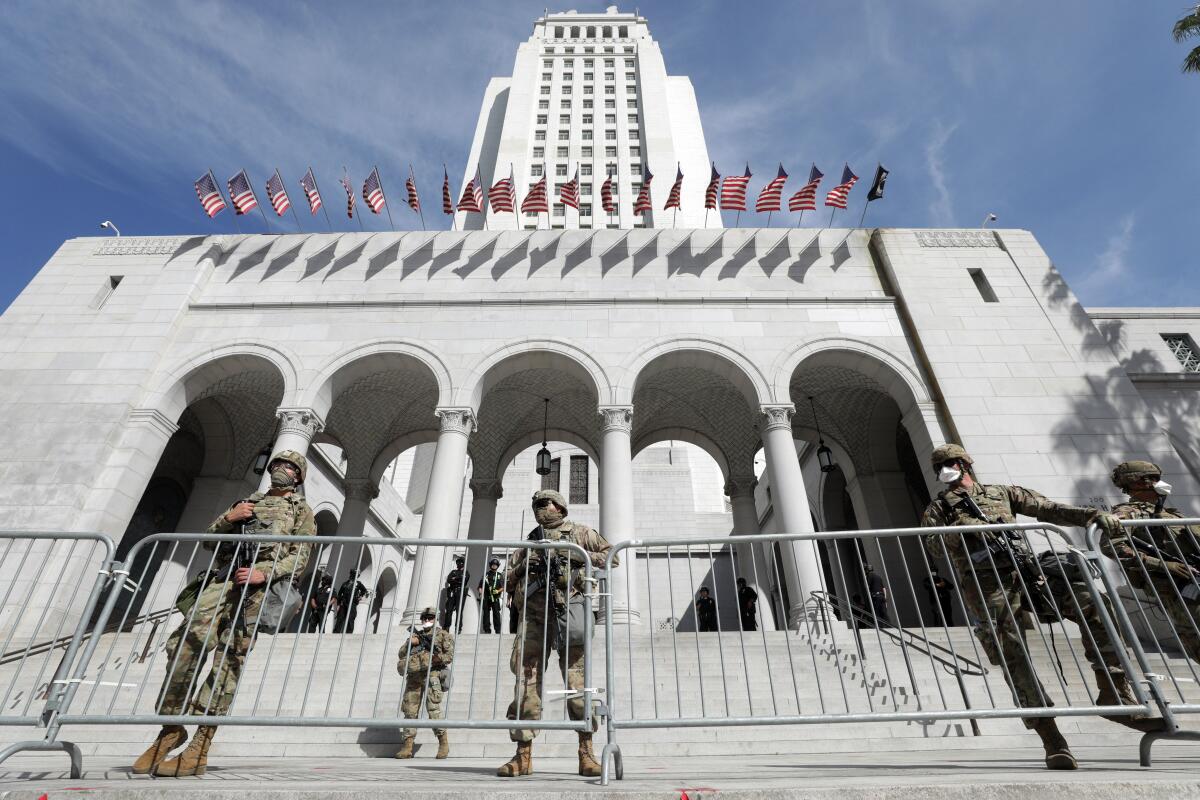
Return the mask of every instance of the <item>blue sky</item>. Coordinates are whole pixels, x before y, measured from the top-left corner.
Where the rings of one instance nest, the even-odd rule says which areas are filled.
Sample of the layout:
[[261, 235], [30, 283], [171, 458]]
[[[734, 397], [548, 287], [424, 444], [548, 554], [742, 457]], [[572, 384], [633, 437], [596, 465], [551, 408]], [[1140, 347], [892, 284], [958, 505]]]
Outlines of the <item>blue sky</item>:
[[[673, 74], [689, 76], [695, 88], [711, 155], [725, 174], [751, 163], [753, 192], [784, 162], [795, 190], [813, 160], [833, 179], [847, 160], [866, 183], [879, 160], [891, 169], [887, 198], [872, 205], [867, 224], [903, 227], [977, 226], [988, 211], [999, 214], [1001, 226], [1031, 229], [1086, 305], [1200, 305], [1196, 233], [1200, 226], [1200, 77], [1178, 72], [1185, 48], [1170, 39], [1170, 25], [1188, 9], [1185, 0], [992, 2], [953, 0], [761, 2], [639, 2]], [[0, 308], [5, 308], [65, 238], [96, 234], [99, 221], [112, 218], [126, 236], [234, 231], [228, 210], [211, 223], [200, 212], [191, 182], [211, 166], [221, 181], [245, 166], [258, 188], [278, 166], [295, 201], [298, 176], [311, 163], [334, 210], [340, 203], [336, 178], [345, 164], [359, 183], [377, 162], [390, 193], [397, 227], [419, 226], [399, 198], [408, 163], [415, 166], [431, 224], [448, 224], [435, 209], [443, 160], [457, 189], [486, 81], [510, 73], [515, 51], [545, 4], [516, 2], [372, 3], [72, 2], [8, 0], [0, 22], [0, 131], [0, 226], [5, 262], [0, 273]], [[856, 221], [867, 187], [859, 185], [845, 220]], [[242, 221], [247, 230], [262, 231], [261, 217]], [[742, 224], [764, 224], [751, 213]]]

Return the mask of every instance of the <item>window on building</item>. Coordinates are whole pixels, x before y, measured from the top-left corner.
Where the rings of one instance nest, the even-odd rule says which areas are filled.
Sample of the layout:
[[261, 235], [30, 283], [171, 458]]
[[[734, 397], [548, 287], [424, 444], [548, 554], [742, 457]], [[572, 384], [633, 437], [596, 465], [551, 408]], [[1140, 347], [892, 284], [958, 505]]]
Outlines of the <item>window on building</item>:
[[591, 141], [593, 137], [593, 132], [591, 128], [582, 130], [582, 140], [587, 141]]
[[586, 29], [586, 34], [587, 38], [596, 38], [596, 28], [593, 26], [588, 26]]
[[551, 91], [550, 87], [544, 85], [540, 87], [540, 95], [550, 95]]
[[627, 26], [619, 26], [618, 31], [618, 38], [628, 38], [628, 30]]
[[535, 141], [545, 141], [546, 137], [546, 133], [545, 130], [536, 130], [534, 136], [535, 134]]
[[558, 38], [560, 39], [564, 37], [564, 28], [561, 26], [557, 26], [553, 28], [554, 32], [554, 38]]
[[630, 173], [635, 176], [641, 176], [641, 164], [636, 162], [630, 163]]
[[603, 38], [612, 38], [612, 26], [604, 26], [602, 30], [603, 34]]
[[594, 88], [591, 84], [583, 85], [583, 94], [590, 95], [594, 94]]
[[594, 65], [594, 59], [589, 58], [584, 60], [583, 64], [585, 68], [592, 68]]
[[581, 157], [586, 158], [591, 158], [593, 153], [593, 148], [590, 146], [585, 146], [581, 148]]
[[567, 58], [563, 60], [563, 64], [564, 68], [573, 68], [574, 64], [574, 58]]
[[558, 491], [560, 487], [560, 459], [556, 458], [551, 460], [550, 472], [542, 477], [541, 489], [548, 490]]
[[573, 505], [588, 503], [588, 458], [584, 456], [573, 456], [570, 458], [569, 495], [568, 502]]
[[557, 135], [558, 141], [568, 141], [570, 137], [570, 130], [560, 130]]
[[1188, 334], [1161, 334], [1162, 338], [1168, 347], [1183, 367], [1183, 371], [1193, 373], [1200, 373], [1200, 358], [1195, 343]]
[[568, 82], [573, 80], [574, 77], [573, 72], [563, 72], [563, 80]]
[[586, 82], [594, 81], [594, 73], [590, 72], [584, 72], [583, 75], [583, 80]]
[[604, 91], [606, 95], [615, 95], [615, 86], [609, 85], [604, 87]]
[[615, 109], [615, 99], [606, 99], [604, 104], [605, 109]]
[[572, 46], [567, 46], [569, 47], [564, 47], [563, 52], [566, 53], [574, 53], [576, 49]]
[[[604, 68], [615, 68], [615, 59], [604, 59]], [[611, 78], [611, 74], [607, 77]]]
[[572, 26], [570, 29], [570, 38], [580, 38], [580, 26]]
[[584, 52], [587, 53], [591, 53], [595, 52], [594, 47], [589, 46], [584, 48]]
[[625, 72], [625, 81], [636, 81], [636, 76], [634, 72]]
[[580, 217], [592, 217], [592, 204], [588, 203], [581, 203], [580, 208]]
[[623, 50], [624, 53], [631, 54], [635, 52], [635, 51], [634, 47], [630, 46], [626, 46]]
[[540, 79], [544, 82], [550, 82], [552, 78], [552, 73], [548, 72], [543, 72]]
[[608, 158], [617, 158], [617, 148], [614, 146], [607, 146], [605, 149], [605, 156]]
[[632, 95], [636, 94], [636, 85], [626, 85], [626, 92], [628, 95]]
[[631, 140], [638, 140], [639, 136], [639, 133], [637, 129], [632, 129], [628, 131], [628, 135]]
[[640, 146], [632, 146], [629, 148], [630, 152], [630, 156], [633, 158], [640, 158], [641, 154]]
[[[581, 164], [581, 176], [589, 176], [593, 175], [592, 170], [593, 169], [591, 164]], [[585, 184], [586, 187], [589, 184]]]
[[604, 80], [609, 81], [615, 81], [615, 73], [609, 72], [604, 73]]
[[589, 99], [585, 99], [583, 102], [583, 109], [587, 110], [589, 109], [593, 109], [593, 100]]
[[616, 113], [610, 114], [605, 114], [605, 124], [611, 124], [616, 125]]
[[638, 108], [637, 99], [635, 98], [627, 99], [627, 108], [631, 110], [635, 110]]
[[572, 94], [572, 86], [568, 85], [564, 85], [561, 90], [563, 95], [567, 95]]
[[538, 114], [536, 118], [536, 124], [541, 125], [547, 124], [548, 120], [548, 115], [544, 114]]
[[537, 146], [533, 148], [533, 157], [538, 159], [544, 158], [544, 146]]
[[639, 121], [638, 114], [629, 114], [627, 117], [628, 124], [637, 125]]
[[[604, 49], [604, 53], [609, 54], [614, 53], [614, 48], [610, 46], [606, 46]], [[611, 66], [610, 61], [612, 60], [606, 60], [605, 66]]]
[[559, 123], [565, 125], [570, 123], [570, 114], [560, 114], [559, 119]]
[[556, 176], [560, 176], [565, 177], [567, 174], [568, 166], [565, 164], [558, 164], [555, 168], [556, 172]]
[[564, 146], [556, 147], [556, 158], [564, 158], [568, 157], [568, 147]]
[[982, 269], [968, 269], [970, 276], [983, 300], [989, 303], [993, 303], [998, 302], [998, 298]]
[[543, 164], [532, 164], [531, 167], [531, 171], [530, 173], [532, 177], [541, 177], [543, 173]]
[[542, 64], [544, 68], [548, 69], [552, 68], [553, 64], [552, 59], [543, 59]]
[[636, 196], [638, 194], [639, 194], [642, 188], [642, 185], [640, 181], [636, 181], [631, 184], [631, 193]]
[[123, 280], [123, 276], [117, 275], [107, 277], [91, 304], [92, 308], [97, 310], [103, 307]]
[[565, 217], [565, 212], [563, 203], [555, 203], [553, 209], [553, 217]]
[[605, 139], [611, 141], [616, 140], [616, 130], [605, 130]]
[[548, 110], [549, 106], [549, 100], [538, 100], [538, 110]]
[[582, 114], [582, 124], [589, 125], [593, 124], [593, 114]]
[[635, 65], [635, 59], [630, 58], [626, 58], [624, 61], [626, 68], [633, 68]]
[[560, 109], [569, 109], [572, 107], [571, 103], [572, 101], [568, 99], [564, 99], [560, 101]]

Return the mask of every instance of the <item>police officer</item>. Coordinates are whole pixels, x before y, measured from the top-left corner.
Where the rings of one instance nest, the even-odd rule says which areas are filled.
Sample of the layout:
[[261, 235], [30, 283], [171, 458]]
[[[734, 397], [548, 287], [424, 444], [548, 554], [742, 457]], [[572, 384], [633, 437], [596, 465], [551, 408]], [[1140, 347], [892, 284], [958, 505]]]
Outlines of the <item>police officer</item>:
[[[450, 632], [441, 628], [435, 629], [436, 612], [431, 606], [421, 610], [418, 623], [409, 630], [409, 636], [401, 646], [398, 656], [397, 670], [405, 682], [401, 709], [406, 719], [415, 719], [419, 717], [423, 698], [429, 720], [444, 719], [445, 692], [447, 688], [445, 678], [454, 656], [454, 642]], [[413, 748], [416, 732], [415, 728], [404, 728], [401, 749], [394, 756], [398, 759], [413, 758]], [[444, 759], [450, 754], [447, 729], [433, 728], [439, 743], [436, 759]]]
[[[1120, 528], [1102, 541], [1102, 552], [1117, 556], [1131, 584], [1152, 600], [1156, 599], [1166, 611], [1174, 627], [1183, 650], [1192, 660], [1200, 662], [1200, 579], [1191, 564], [1200, 563], [1200, 526], [1147, 526], [1140, 528]], [[1162, 468], [1148, 461], [1127, 461], [1116, 466], [1111, 473], [1112, 482], [1129, 496], [1129, 500], [1113, 508], [1113, 515], [1122, 520], [1155, 519], [1177, 519], [1185, 517], [1177, 509], [1166, 507], [1165, 502], [1171, 488], [1162, 478]]]
[[[1026, 642], [1020, 622], [1022, 612], [1036, 614], [1050, 603], [1061, 617], [1088, 629], [1083, 636], [1086, 656], [1095, 671], [1098, 690], [1096, 705], [1136, 705], [1122, 666], [1082, 577], [1073, 574], [1073, 565], [1061, 554], [1067, 545], [1054, 546], [1038, 560], [1022, 538], [1011, 540], [1002, 533], [933, 534], [924, 538], [934, 558], [947, 557], [955, 568], [968, 612], [979, 621], [974, 630], [992, 664], [1003, 665], [1004, 675], [1020, 707], [1052, 705], [1026, 656]], [[1019, 486], [978, 484], [973, 475], [972, 459], [960, 445], [949, 444], [936, 448], [930, 457], [934, 472], [948, 487], [926, 509], [921, 524], [926, 527], [1012, 523], [1019, 513], [1052, 524], [1086, 526], [1094, 521], [1110, 531], [1118, 525], [1113, 517], [1090, 508], [1060, 504]], [[1025, 719], [1026, 726], [1037, 732], [1044, 745], [1046, 766], [1051, 769], [1077, 769], [1077, 764], [1053, 718]], [[1143, 721], [1123, 716], [1109, 718], [1142, 730]], [[1038, 585], [1044, 575], [1045, 587]]]
[[716, 602], [711, 596], [707, 586], [702, 586], [695, 601], [695, 607], [699, 632], [711, 632], [718, 631]]
[[451, 629], [454, 617], [458, 614], [457, 632], [461, 632], [462, 624], [462, 607], [465, 600], [464, 588], [469, 580], [469, 574], [465, 570], [465, 559], [461, 556], [457, 556], [455, 560], [455, 568], [448, 573], [444, 586], [445, 602], [443, 608], [442, 628]]
[[482, 632], [487, 633], [502, 633], [501, 620], [502, 599], [504, 592], [505, 574], [499, 570], [500, 560], [493, 556], [489, 561], [488, 570], [480, 581], [477, 588], [482, 600]]
[[[170, 715], [194, 714], [224, 716], [232, 704], [269, 582], [303, 573], [311, 548], [306, 544], [248, 542], [218, 547], [213, 571], [204, 571], [186, 586], [175, 603], [185, 620], [167, 641], [169, 671], [160, 690], [159, 714]], [[315, 536], [316, 530], [313, 512], [296, 489], [306, 477], [306, 459], [295, 451], [281, 451], [268, 464], [272, 486], [266, 493], [256, 492], [231, 507], [210, 525], [207, 532], [226, 534], [241, 530], [260, 535]], [[200, 725], [189, 746], [179, 756], [166, 760], [170, 752], [187, 741], [186, 729], [178, 725], [164, 726], [153, 743], [133, 764], [133, 773], [175, 777], [204, 774], [215, 726]], [[197, 678], [209, 652], [214, 651], [214, 664], [202, 684]], [[252, 566], [232, 568], [248, 547]], [[200, 686], [194, 697], [190, 694], [194, 685]], [[210, 550], [215, 543], [205, 543]]]
[[745, 578], [739, 577], [736, 581], [741, 625], [742, 629], [748, 631], [757, 631], [756, 608], [758, 594], [754, 589], [748, 586]]
[[369, 594], [368, 590], [357, 578], [358, 573], [357, 569], [351, 569], [346, 580], [339, 587], [336, 597], [337, 603], [335, 629], [335, 633], [353, 633], [355, 629], [356, 619], [358, 611], [358, 604]]
[[[517, 677], [514, 700], [508, 709], [508, 719], [540, 720], [543, 675], [550, 648], [556, 651], [567, 689], [577, 693], [566, 701], [570, 719], [583, 719], [585, 698], [579, 695], [583, 688], [583, 615], [592, 613], [587, 597], [582, 594], [585, 578], [583, 565], [567, 551], [519, 549], [510, 554], [506, 588], [513, 600], [513, 610], [520, 615], [520, 626], [510, 657], [510, 668]], [[576, 544], [588, 553], [593, 564], [602, 564], [612, 546], [594, 529], [567, 519], [567, 501], [558, 491], [542, 490], [532, 496], [533, 513], [539, 525], [526, 538]], [[526, 729], [511, 729], [510, 738], [518, 744], [515, 756], [496, 770], [500, 777], [532, 774], [532, 741], [537, 732]], [[579, 732], [578, 771], [580, 775], [598, 777], [601, 771], [592, 751], [592, 732]]]

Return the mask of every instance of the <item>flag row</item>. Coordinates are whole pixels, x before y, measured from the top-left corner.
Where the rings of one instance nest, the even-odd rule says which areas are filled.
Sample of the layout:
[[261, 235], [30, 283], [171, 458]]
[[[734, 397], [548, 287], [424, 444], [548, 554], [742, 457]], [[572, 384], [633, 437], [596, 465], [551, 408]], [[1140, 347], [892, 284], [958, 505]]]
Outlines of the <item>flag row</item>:
[[[485, 193], [479, 169], [464, 187], [457, 205], [454, 201], [446, 168], [442, 188], [442, 211], [451, 216], [455, 211], [483, 213], [489, 204], [493, 212], [549, 213], [551, 207], [546, 173], [530, 186], [518, 206], [515, 179], [511, 163], [509, 175], [496, 181]], [[713, 162], [704, 197], [705, 210], [747, 211], [747, 190], [752, 176], [748, 163], [742, 175], [721, 176]], [[244, 168], [226, 182], [228, 197], [236, 215], [244, 215], [257, 208], [266, 216]], [[775, 176], [759, 192], [753, 207], [755, 212], [781, 212], [785, 185], [789, 176], [781, 163]], [[815, 210], [824, 173], [813, 163], [807, 182], [788, 198], [787, 208], [790, 212]], [[196, 194], [205, 213], [212, 218], [228, 207], [217, 181], [211, 170], [195, 181]], [[266, 198], [277, 216], [295, 212], [278, 169], [265, 183]], [[849, 194], [859, 179], [846, 163], [839, 183], [825, 193], [824, 206], [846, 210]], [[362, 184], [361, 196], [368, 209], [376, 215], [385, 209], [387, 201], [377, 166]], [[324, 201], [311, 166], [298, 181], [312, 216], [324, 208]], [[557, 187], [559, 203], [580, 210], [580, 177], [578, 166], [572, 179]], [[642, 215], [653, 210], [650, 193], [654, 176], [647, 167], [633, 206], [634, 213]], [[684, 174], [679, 166], [663, 210], [682, 209]], [[609, 215], [616, 210], [613, 173], [609, 173], [600, 188], [601, 206]], [[338, 179], [346, 194], [346, 217], [354, 219], [358, 195], [348, 173]], [[412, 166], [405, 184], [408, 206], [424, 218]], [[882, 198], [889, 172], [879, 164], [866, 202]]]

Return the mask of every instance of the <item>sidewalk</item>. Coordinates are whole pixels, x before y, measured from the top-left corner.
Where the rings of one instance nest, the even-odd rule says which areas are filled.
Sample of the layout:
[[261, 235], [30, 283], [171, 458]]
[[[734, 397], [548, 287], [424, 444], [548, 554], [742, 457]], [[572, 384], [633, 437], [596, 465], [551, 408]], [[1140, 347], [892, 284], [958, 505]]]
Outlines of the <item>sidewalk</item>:
[[750, 800], [848, 800], [854, 798], [1013, 800], [1053, 791], [1055, 800], [1125, 800], [1200, 797], [1200, 744], [1159, 742], [1155, 747], [1155, 765], [1147, 770], [1137, 766], [1136, 753], [1126, 748], [1080, 748], [1075, 751], [1082, 768], [1075, 772], [1051, 772], [1043, 768], [1038, 750], [921, 753], [919, 762], [896, 754], [836, 756], [626, 759], [626, 779], [602, 788], [597, 780], [575, 776], [575, 760], [534, 758], [535, 776], [502, 780], [493, 774], [498, 763], [476, 759], [433, 760], [431, 747], [410, 762], [387, 759], [341, 758], [323, 760], [224, 758], [213, 762], [203, 778], [161, 779], [129, 775], [127, 765], [96, 757], [85, 758], [83, 779], [69, 779], [65, 754], [19, 755], [0, 767], [0, 799], [35, 800], [45, 792], [53, 800], [85, 793], [96, 800], [147, 800], [167, 794], [187, 795], [195, 800], [312, 800], [366, 795], [391, 800], [547, 797], [583, 793], [592, 798], [668, 798], [678, 800], [720, 796]]

